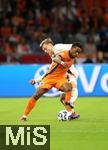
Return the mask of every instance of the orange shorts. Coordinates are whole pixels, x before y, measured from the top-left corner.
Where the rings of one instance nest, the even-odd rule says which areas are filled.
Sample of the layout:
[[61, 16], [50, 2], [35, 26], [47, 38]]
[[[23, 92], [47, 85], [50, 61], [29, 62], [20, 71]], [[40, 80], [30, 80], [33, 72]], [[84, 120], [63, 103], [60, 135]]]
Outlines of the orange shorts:
[[68, 81], [65, 77], [57, 78], [53, 78], [45, 77], [42, 81], [42, 83], [37, 87], [40, 88], [44, 88], [49, 90], [53, 87], [57, 88], [59, 91], [60, 88], [63, 84], [68, 82]]

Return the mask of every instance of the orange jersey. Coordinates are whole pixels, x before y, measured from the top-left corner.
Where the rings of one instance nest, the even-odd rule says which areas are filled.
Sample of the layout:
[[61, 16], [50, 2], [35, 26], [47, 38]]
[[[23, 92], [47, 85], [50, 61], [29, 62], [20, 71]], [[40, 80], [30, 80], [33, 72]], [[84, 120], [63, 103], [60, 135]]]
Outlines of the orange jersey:
[[58, 64], [54, 62], [53, 61], [45, 76], [46, 79], [46, 77], [54, 79], [56, 78], [60, 78], [64, 76], [74, 62], [74, 59], [71, 58], [69, 54], [69, 51], [64, 51], [60, 53], [59, 52], [59, 56], [60, 56], [62, 61], [67, 62], [68, 62], [69, 66], [68, 64], [68, 67], [64, 67], [60, 64]]

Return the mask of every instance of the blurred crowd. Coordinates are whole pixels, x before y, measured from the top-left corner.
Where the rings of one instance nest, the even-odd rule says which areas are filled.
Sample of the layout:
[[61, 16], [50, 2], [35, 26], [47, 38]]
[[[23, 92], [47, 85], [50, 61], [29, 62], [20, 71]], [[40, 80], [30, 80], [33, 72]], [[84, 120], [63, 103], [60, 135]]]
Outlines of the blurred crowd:
[[[39, 43], [46, 37], [51, 37], [55, 44], [58, 43], [71, 43], [75, 41], [79, 41], [83, 44], [84, 48], [83, 54], [81, 56], [78, 61], [82, 63], [108, 63], [108, 0], [51, 0], [0, 0], [0, 50], [1, 60], [4, 55], [6, 58], [5, 63], [22, 63], [21, 57], [25, 55], [45, 55], [39, 47]], [[3, 62], [0, 60], [1, 64]]]

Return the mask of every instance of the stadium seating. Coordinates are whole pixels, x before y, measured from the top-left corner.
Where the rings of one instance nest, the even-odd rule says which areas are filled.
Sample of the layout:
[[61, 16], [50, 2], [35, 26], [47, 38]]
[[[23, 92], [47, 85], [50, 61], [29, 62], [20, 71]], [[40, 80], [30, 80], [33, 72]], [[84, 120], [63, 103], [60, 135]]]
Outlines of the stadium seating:
[[49, 56], [47, 55], [36, 55], [32, 54], [30, 55], [23, 55], [21, 58], [21, 63], [23, 63], [24, 65], [24, 63], [28, 64], [35, 63], [42, 63], [40, 64], [45, 63], [51, 63], [51, 60]]
[[6, 55], [2, 54], [0, 54], [0, 63], [6, 62]]

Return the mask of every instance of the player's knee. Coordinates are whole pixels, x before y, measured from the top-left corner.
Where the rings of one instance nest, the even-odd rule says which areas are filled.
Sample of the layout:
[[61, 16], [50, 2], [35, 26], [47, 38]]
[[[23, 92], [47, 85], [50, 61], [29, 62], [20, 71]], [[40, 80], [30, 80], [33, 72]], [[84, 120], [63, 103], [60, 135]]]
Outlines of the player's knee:
[[70, 83], [68, 84], [66, 84], [65, 91], [66, 92], [68, 92], [72, 90], [72, 87]]
[[34, 99], [38, 100], [42, 95], [48, 91], [47, 89], [40, 89], [42, 88], [38, 89], [34, 95], [33, 94]]
[[62, 91], [67, 92], [72, 90], [72, 87], [70, 83], [66, 83], [61, 87]]

